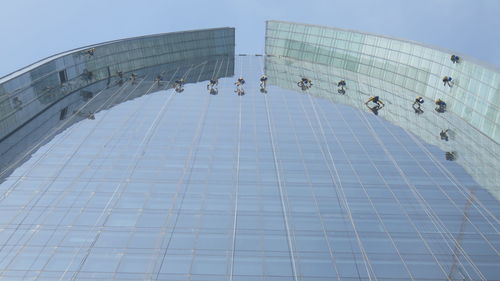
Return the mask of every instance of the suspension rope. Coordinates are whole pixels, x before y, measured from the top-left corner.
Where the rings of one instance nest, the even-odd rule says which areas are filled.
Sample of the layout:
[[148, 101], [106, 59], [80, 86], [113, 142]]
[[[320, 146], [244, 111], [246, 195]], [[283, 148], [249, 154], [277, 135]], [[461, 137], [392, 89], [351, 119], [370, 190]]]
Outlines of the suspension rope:
[[[189, 187], [188, 183], [191, 176], [194, 165], [189, 165], [189, 163], [194, 161], [196, 157], [196, 153], [198, 149], [198, 145], [200, 141], [202, 133], [205, 127], [204, 125], [206, 120], [206, 117], [211, 99], [209, 95], [206, 100], [203, 113], [200, 117], [198, 126], [192, 142], [190, 146], [191, 147], [188, 155], [185, 161], [183, 170], [182, 175], [178, 184], [179, 188], [176, 194], [175, 200], [172, 207], [169, 211], [169, 217], [174, 211], [174, 209], [177, 202], [177, 197], [179, 193], [182, 186], [185, 186], [185, 189], [181, 196], [179, 204], [178, 203], [179, 208], [175, 215], [174, 221], [165, 248], [165, 250], [161, 258], [156, 275], [155, 280], [158, 280], [162, 268], [165, 261], [172, 238], [177, 226], [182, 206]], [[184, 184], [184, 179], [187, 175], [186, 182]]]
[[[292, 241], [292, 237], [287, 215], [288, 213], [287, 207], [285, 203], [284, 192], [283, 184], [281, 180], [280, 168], [277, 154], [276, 150], [277, 150], [273, 132], [273, 127], [271, 121], [271, 116], [269, 103], [266, 95], [264, 95], [265, 105], [266, 109], [267, 123], [269, 131], [269, 136], [271, 141], [271, 145], [273, 156], [275, 169], [277, 178], [283, 217], [289, 250], [290, 250], [291, 265], [292, 269], [292, 273], [294, 277], [294, 281], [298, 281], [299, 277], [297, 272], [294, 247]], [[300, 280], [302, 279], [300, 276]]]
[[[319, 126], [320, 133], [326, 148], [326, 153], [324, 148], [321, 148], [322, 155], [326, 163], [331, 163], [332, 166], [328, 165], [327, 166], [330, 176], [333, 182], [338, 188], [336, 188], [337, 197], [340, 201], [340, 205], [343, 205], [350, 223], [355, 235], [357, 243], [362, 255], [366, 272], [368, 276], [369, 280], [378, 280], [374, 272], [367, 254], [362, 243], [361, 239], [356, 226], [343, 186], [342, 182], [334, 161], [332, 154], [330, 150], [323, 126], [315, 106], [311, 99], [311, 94], [308, 88], [305, 92], [307, 93], [312, 108], [314, 112], [316, 121]], [[308, 118], [309, 123], [313, 132], [314, 136], [319, 145], [321, 143], [316, 133], [312, 124]], [[302, 65], [300, 65], [305, 69], [308, 68]]]
[[236, 175], [235, 200], [234, 207], [233, 228], [232, 232], [231, 251], [231, 258], [229, 274], [229, 280], [232, 281], [234, 273], [234, 262], [236, 243], [237, 222], [238, 210], [238, 202], [240, 183], [240, 165], [241, 143], [242, 119], [242, 102], [243, 96], [238, 96], [239, 103], [238, 126], [238, 137], [237, 152]]
[[[374, 272], [367, 254], [362, 242], [355, 223], [354, 224], [354, 219], [341, 181], [340, 176], [335, 164], [335, 161], [329, 148], [327, 139], [324, 131], [323, 126], [313, 102], [312, 103], [310, 93], [307, 93], [312, 108], [318, 125], [319, 125], [319, 130], [323, 140], [326, 150], [326, 154], [323, 148], [321, 149], [324, 159], [330, 162], [332, 166], [327, 165], [331, 179], [332, 179], [334, 184], [339, 188], [335, 189], [338, 191], [337, 194], [340, 201], [341, 205], [343, 205], [350, 223], [355, 235], [357, 243], [364, 261], [365, 268], [368, 276], [369, 280], [378, 280]], [[319, 145], [321, 143], [316, 134], [314, 133], [316, 139]]]
[[[321, 212], [316, 194], [311, 191], [313, 199], [315, 203], [316, 211], [320, 219], [321, 229], [322, 229], [323, 237], [327, 245], [332, 265], [335, 271], [337, 276], [337, 280], [341, 281], [339, 273], [337, 266], [336, 258], [327, 232], [327, 228], [324, 222], [323, 216]], [[290, 123], [294, 123], [291, 115], [290, 114], [288, 99], [282, 91], [281, 93], [281, 97], [284, 101], [284, 103], [287, 109], [288, 117]], [[304, 153], [300, 145], [300, 141], [298, 137], [297, 132], [294, 126], [293, 127], [294, 133], [294, 137], [295, 141], [298, 146], [300, 155], [304, 156]], [[302, 163], [304, 169], [308, 174], [309, 182], [312, 182], [310, 173], [309, 173], [305, 164], [304, 157], [301, 157]], [[301, 107], [306, 116], [307, 116], [302, 102], [300, 102]], [[312, 190], [313, 186], [311, 183], [310, 187]], [[358, 275], [359, 277], [359, 270]]]

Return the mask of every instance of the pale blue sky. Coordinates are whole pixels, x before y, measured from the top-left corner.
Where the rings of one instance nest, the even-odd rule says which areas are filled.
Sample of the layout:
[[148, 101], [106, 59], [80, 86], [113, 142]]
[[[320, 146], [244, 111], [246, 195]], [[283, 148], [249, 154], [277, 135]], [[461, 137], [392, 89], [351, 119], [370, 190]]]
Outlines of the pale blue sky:
[[347, 1], [327, 0], [244, 0], [182, 0], [178, 1], [168, 0], [133, 1], [129, 0], [2, 0], [0, 12], [0, 24], [2, 30], [0, 77], [45, 57], [67, 50], [86, 45], [122, 38], [156, 33], [225, 26], [236, 27], [236, 53], [263, 53], [265, 20], [272, 19], [307, 23], [358, 30], [407, 39], [453, 50], [476, 58], [493, 65], [500, 66], [500, 0], [351, 0]]

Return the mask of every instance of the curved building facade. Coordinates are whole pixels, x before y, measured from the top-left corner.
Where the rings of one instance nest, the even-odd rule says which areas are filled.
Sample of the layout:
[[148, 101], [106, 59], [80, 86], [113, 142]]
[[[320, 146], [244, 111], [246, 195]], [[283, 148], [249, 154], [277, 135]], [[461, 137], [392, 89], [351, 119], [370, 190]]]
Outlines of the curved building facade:
[[[225, 28], [173, 33], [120, 40], [90, 46], [54, 56], [0, 79], [0, 280], [198, 280], [270, 281], [383, 280], [499, 280], [498, 191], [498, 71], [461, 56], [459, 64], [451, 64], [448, 53], [399, 40], [343, 30], [273, 21], [267, 23], [265, 56], [234, 55], [234, 28]], [[364, 103], [371, 96], [379, 96], [386, 106], [376, 112]], [[435, 112], [432, 99], [443, 98], [448, 106], [445, 112]], [[417, 94], [426, 100], [418, 115], [411, 107]], [[452, 87], [441, 85], [443, 75], [454, 77]], [[312, 80], [312, 86], [297, 87], [304, 76]], [[259, 77], [265, 73], [269, 78], [265, 86], [259, 86]], [[448, 140], [441, 139], [439, 132], [448, 128]], [[247, 83], [236, 86], [236, 78], [243, 77]], [[211, 86], [206, 83], [216, 78], [219, 84]]]
[[[499, 138], [500, 70], [494, 67], [477, 63], [462, 55], [460, 63], [454, 63], [449, 59], [453, 53], [411, 42], [369, 34], [345, 30], [284, 22], [270, 21], [267, 28], [266, 49], [268, 56], [269, 67], [266, 71], [274, 73], [270, 77], [282, 87], [297, 88], [295, 84], [302, 76], [312, 77], [317, 84], [307, 92], [358, 108], [365, 108], [364, 102], [371, 96], [378, 96], [389, 101], [391, 105], [380, 111], [380, 116], [420, 137], [426, 142], [438, 146], [444, 151], [457, 153], [457, 160], [481, 185], [487, 189], [498, 199], [500, 198], [500, 174], [498, 170], [500, 158], [498, 146]], [[422, 108], [423, 114], [415, 114], [412, 104], [419, 95], [426, 101]], [[446, 101], [448, 113], [444, 114], [436, 112], [434, 102], [437, 98]], [[341, 80], [347, 81], [349, 95], [339, 95], [337, 83]], [[439, 132], [447, 129], [453, 141], [441, 141]], [[441, 82], [444, 76], [452, 77], [454, 82], [451, 87]]]

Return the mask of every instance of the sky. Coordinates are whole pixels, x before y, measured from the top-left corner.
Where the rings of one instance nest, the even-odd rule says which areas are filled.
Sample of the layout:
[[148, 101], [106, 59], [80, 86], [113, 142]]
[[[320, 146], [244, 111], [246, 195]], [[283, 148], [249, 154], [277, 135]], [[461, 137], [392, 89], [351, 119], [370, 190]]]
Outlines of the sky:
[[57, 53], [83, 46], [111, 40], [158, 33], [227, 26], [236, 28], [236, 53], [264, 53], [265, 20], [281, 20], [358, 30], [405, 39], [452, 50], [458, 54], [467, 55], [494, 66], [500, 66], [500, 0], [301, 0], [164, 0], [145, 0], [141, 1], [121, 0], [2, 0], [0, 8], [0, 23], [2, 38], [0, 45], [0, 77], [8, 74], [39, 60]]

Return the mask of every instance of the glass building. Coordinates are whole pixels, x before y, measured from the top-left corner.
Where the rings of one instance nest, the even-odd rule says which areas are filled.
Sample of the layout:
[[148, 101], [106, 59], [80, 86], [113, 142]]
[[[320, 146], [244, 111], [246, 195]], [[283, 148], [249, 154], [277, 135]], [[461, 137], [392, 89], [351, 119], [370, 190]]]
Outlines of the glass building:
[[[450, 61], [451, 52], [391, 38], [352, 31], [269, 20], [266, 31], [266, 55], [235, 55], [234, 28], [223, 28], [163, 34], [114, 41], [81, 48], [50, 57], [0, 79], [0, 280], [232, 280], [236, 281], [417, 280], [500, 280], [499, 190], [499, 101], [500, 71], [462, 55], [457, 63]], [[446, 110], [435, 110], [434, 99], [446, 101]], [[383, 107], [366, 100], [378, 95]], [[269, 76], [265, 86], [258, 83], [262, 74]], [[312, 84], [301, 85], [301, 78], [311, 79]], [[417, 95], [426, 101], [414, 106]], [[443, 76], [454, 78], [444, 86]], [[235, 86], [238, 76], [247, 82]], [[218, 80], [218, 85], [207, 85], [209, 80]]]

